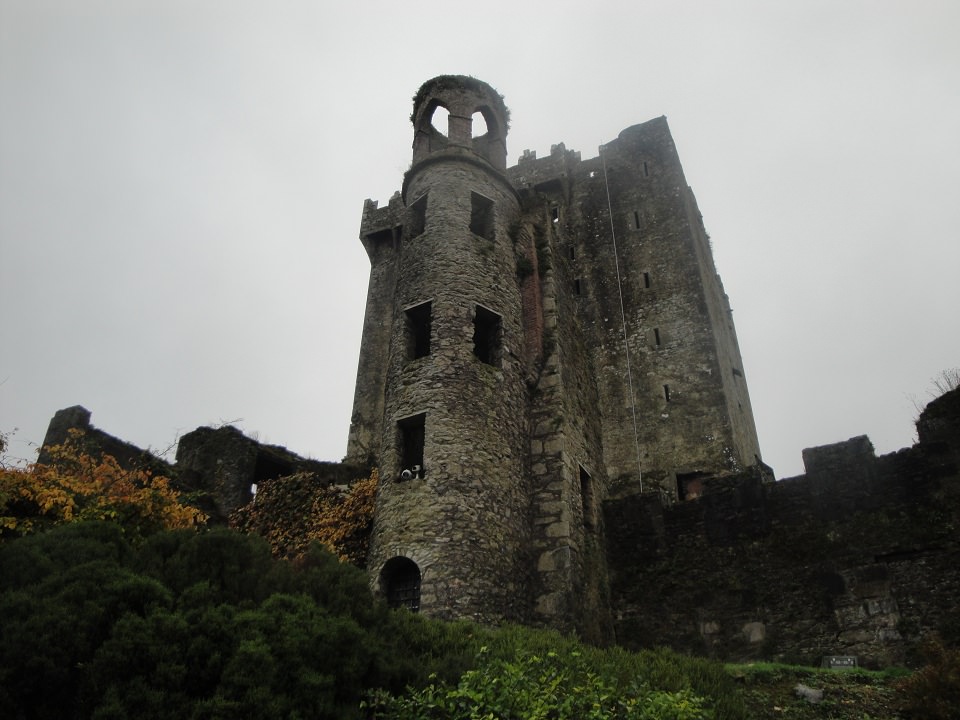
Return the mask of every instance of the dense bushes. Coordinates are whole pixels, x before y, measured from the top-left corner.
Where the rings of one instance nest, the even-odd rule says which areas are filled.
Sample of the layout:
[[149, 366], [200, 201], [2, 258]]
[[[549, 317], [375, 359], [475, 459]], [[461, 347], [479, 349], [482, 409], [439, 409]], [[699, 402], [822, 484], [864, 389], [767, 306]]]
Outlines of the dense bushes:
[[441, 623], [373, 602], [364, 574], [316, 545], [295, 562], [275, 560], [263, 539], [229, 530], [159, 532], [137, 543], [117, 524], [81, 521], [0, 544], [0, 718], [45, 718], [360, 718], [378, 709], [380, 718], [455, 718], [481, 712], [507, 713], [497, 717], [743, 718], [737, 694], [719, 666], [661, 651], [638, 654], [589, 648], [559, 634], [515, 627], [492, 630], [469, 623]]
[[75, 523], [0, 546], [0, 575], [5, 579], [0, 599], [0, 716], [8, 718], [117, 717], [168, 718], [263, 717], [355, 717], [363, 688], [374, 686], [401, 687], [415, 676], [391, 677], [389, 648], [368, 637], [389, 622], [389, 612], [371, 602], [363, 575], [317, 547], [296, 567], [273, 560], [265, 541], [228, 530], [158, 533], [136, 548], [130, 545], [117, 525], [106, 523]]
[[399, 697], [383, 693], [372, 693], [371, 707], [376, 711], [376, 717], [386, 720], [452, 720], [458, 718], [500, 718], [572, 720], [697, 720], [714, 717], [704, 698], [687, 688], [674, 692], [651, 689], [646, 682], [636, 678], [625, 687], [608, 673], [588, 662], [580, 652], [535, 654], [520, 651], [512, 661], [493, 657], [484, 648], [477, 667], [463, 674], [456, 686], [435, 682], [421, 690], [415, 690]]
[[945, 647], [939, 638], [931, 637], [924, 644], [923, 651], [927, 664], [921, 669], [902, 682], [900, 688], [904, 695], [906, 712], [908, 717], [926, 720], [954, 720], [960, 710], [960, 650]]

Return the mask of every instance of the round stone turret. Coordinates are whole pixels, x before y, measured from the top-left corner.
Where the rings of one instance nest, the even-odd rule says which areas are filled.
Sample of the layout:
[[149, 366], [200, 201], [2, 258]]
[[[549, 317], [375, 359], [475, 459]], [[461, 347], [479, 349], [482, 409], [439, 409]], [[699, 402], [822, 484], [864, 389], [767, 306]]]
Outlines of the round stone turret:
[[[465, 76], [442, 76], [423, 84], [415, 98], [412, 119], [415, 131], [413, 165], [404, 178], [402, 223], [391, 241], [391, 307], [382, 309], [390, 324], [389, 351], [384, 358], [383, 422], [378, 463], [381, 476], [368, 561], [375, 588], [393, 604], [417, 608], [436, 618], [469, 618], [492, 623], [529, 617], [530, 488], [525, 470], [528, 445], [526, 376], [519, 350], [525, 346], [516, 247], [510, 233], [521, 213], [517, 194], [505, 176], [507, 111], [500, 96], [489, 85]], [[447, 135], [433, 126], [434, 114], [441, 105], [450, 112]], [[481, 117], [487, 132], [473, 137]]]
[[[485, 160], [495, 169], [502, 171], [506, 168], [506, 136], [508, 127], [509, 113], [501, 96], [487, 84], [468, 76], [444, 75], [425, 82], [415, 97], [412, 118], [415, 130], [413, 149], [413, 165], [417, 164], [437, 152], [448, 150], [468, 151]], [[440, 106], [449, 112], [446, 136], [433, 125], [434, 115]], [[486, 124], [486, 132], [479, 132], [482, 124]]]

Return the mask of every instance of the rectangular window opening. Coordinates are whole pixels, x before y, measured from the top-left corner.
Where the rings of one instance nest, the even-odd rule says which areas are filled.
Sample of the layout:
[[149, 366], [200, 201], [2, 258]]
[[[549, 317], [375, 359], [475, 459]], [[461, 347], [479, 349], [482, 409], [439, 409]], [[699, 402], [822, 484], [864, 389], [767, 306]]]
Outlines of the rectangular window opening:
[[471, 207], [470, 230], [472, 233], [488, 240], [494, 240], [494, 205], [493, 201], [477, 193], [471, 192]]
[[473, 354], [482, 362], [489, 365], [498, 365], [500, 361], [502, 322], [501, 316], [477, 304], [475, 311], [473, 343], [474, 343]]
[[407, 358], [413, 360], [430, 355], [431, 329], [431, 302], [426, 302], [411, 308], [405, 311], [407, 326]]
[[644, 287], [648, 289], [651, 287], [651, 281], [649, 272], [645, 272], [643, 273], [644, 281]]
[[424, 474], [425, 412], [402, 419], [397, 422], [398, 436], [398, 447], [400, 459], [400, 475], [401, 479], [423, 478]]
[[579, 466], [580, 489], [583, 513], [583, 520], [585, 528], [589, 529], [593, 529], [596, 524], [594, 494], [591, 476], [582, 466]]
[[649, 172], [648, 165], [647, 161], [643, 161], [643, 172], [645, 177], [649, 176]]
[[568, 256], [570, 260], [575, 260], [576, 258], [576, 250], [574, 246], [570, 246], [568, 250]]
[[559, 206], [551, 206], [551, 220], [555, 223], [559, 222], [560, 216]]
[[704, 487], [704, 479], [708, 474], [701, 472], [691, 472], [689, 473], [676, 473], [678, 495], [678, 499], [685, 501], [695, 500], [703, 495]]
[[640, 228], [640, 217], [638, 211], [634, 211], [633, 213], [634, 223], [635, 229], [639, 230]]
[[661, 339], [660, 332], [658, 328], [654, 328], [654, 341], [656, 346], [659, 347], [661, 346]]
[[574, 281], [574, 291], [576, 295], [581, 295], [583, 287], [582, 282], [580, 278], [576, 278]]
[[663, 389], [665, 401], [669, 403], [671, 400], [671, 396], [670, 387], [668, 384], [664, 384]]
[[411, 239], [421, 235], [425, 230], [427, 200], [427, 196], [425, 193], [409, 207], [408, 214], [407, 237]]

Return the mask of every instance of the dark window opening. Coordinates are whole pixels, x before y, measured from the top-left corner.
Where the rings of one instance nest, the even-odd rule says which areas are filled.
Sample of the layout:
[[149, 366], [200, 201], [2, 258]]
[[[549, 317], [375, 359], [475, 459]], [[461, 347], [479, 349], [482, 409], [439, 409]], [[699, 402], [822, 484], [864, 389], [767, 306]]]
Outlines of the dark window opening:
[[580, 278], [576, 278], [574, 281], [574, 291], [576, 295], [581, 295], [583, 287], [582, 282]]
[[500, 359], [500, 352], [502, 325], [501, 316], [477, 304], [474, 321], [473, 353], [481, 362], [491, 365], [497, 365]]
[[294, 466], [285, 460], [261, 449], [256, 456], [253, 478], [248, 490], [248, 499], [255, 498], [258, 489], [266, 481], [294, 474]]
[[594, 528], [596, 524], [594, 495], [591, 476], [581, 465], [579, 468], [580, 489], [583, 513], [583, 520], [585, 528], [590, 529]]
[[395, 238], [399, 233], [400, 228], [399, 226], [395, 228], [389, 228], [374, 232], [367, 235], [366, 238], [369, 242], [375, 245], [386, 244], [392, 243]]
[[425, 413], [416, 415], [399, 420], [397, 424], [401, 474], [400, 479], [422, 478], [424, 473]]
[[671, 401], [671, 397], [670, 388], [668, 384], [664, 384], [663, 387], [665, 401], [669, 403]]
[[405, 311], [408, 332], [407, 357], [411, 360], [424, 357], [430, 354], [431, 329], [431, 302], [426, 302]]
[[494, 240], [494, 205], [493, 201], [483, 196], [476, 193], [471, 193], [471, 206], [470, 231], [475, 234], [488, 240]]
[[634, 210], [633, 214], [635, 229], [640, 229], [640, 217], [638, 212]]
[[570, 246], [568, 250], [568, 256], [570, 260], [575, 260], [576, 258], [576, 250], [574, 246]]
[[660, 332], [658, 328], [654, 328], [653, 332], [654, 334], [654, 342], [657, 347], [661, 347], [661, 339]]
[[650, 288], [651, 286], [651, 281], [649, 272], [644, 272], [643, 277], [644, 275], [644, 287], [646, 288]]
[[736, 377], [742, 377], [743, 375], [742, 371], [738, 368], [734, 367], [733, 369], [732, 367], [732, 374]]
[[257, 454], [255, 463], [253, 483], [260, 485], [265, 481], [284, 476], [293, 474], [294, 470], [292, 464], [270, 454], [262, 451]]
[[551, 209], [551, 220], [555, 223], [559, 222], [560, 216], [559, 206], [552, 206]]
[[409, 208], [409, 217], [407, 227], [407, 237], [412, 239], [422, 234], [425, 230], [427, 199], [426, 193], [413, 203]]
[[380, 586], [387, 600], [388, 606], [392, 608], [405, 608], [413, 612], [418, 612], [420, 608], [421, 573], [415, 562], [405, 557], [395, 557], [388, 561], [384, 566], [380, 574]]
[[643, 163], [643, 172], [645, 177], [649, 176], [648, 164], [646, 160]]
[[688, 473], [678, 473], [676, 477], [677, 481], [678, 499], [686, 501], [696, 499], [702, 496], [703, 492], [703, 481], [707, 474], [702, 472], [697, 471]]

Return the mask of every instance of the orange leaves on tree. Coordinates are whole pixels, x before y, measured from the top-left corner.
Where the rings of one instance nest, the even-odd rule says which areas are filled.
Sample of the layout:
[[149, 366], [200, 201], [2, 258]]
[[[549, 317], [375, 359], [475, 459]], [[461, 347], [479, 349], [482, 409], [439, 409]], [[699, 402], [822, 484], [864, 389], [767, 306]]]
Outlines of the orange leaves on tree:
[[44, 527], [80, 520], [108, 520], [117, 522], [133, 532], [143, 534], [154, 530], [196, 527], [207, 520], [201, 511], [182, 502], [180, 495], [171, 485], [168, 478], [143, 469], [125, 469], [110, 455], [99, 456], [83, 449], [82, 432], [73, 431], [66, 444], [49, 449], [50, 461], [43, 464], [37, 463], [25, 468], [0, 467], [0, 534], [7, 536], [20, 536]]
[[312, 473], [299, 473], [266, 481], [260, 485], [255, 499], [237, 510], [231, 517], [231, 525], [243, 531], [256, 533], [268, 540], [275, 556], [292, 558], [302, 555], [313, 540], [320, 541], [343, 561], [362, 566], [365, 561], [370, 530], [372, 522], [378, 474], [375, 468], [368, 477], [356, 481], [349, 486], [330, 486]]
[[378, 477], [378, 469], [373, 469], [369, 477], [355, 482], [347, 493], [337, 501], [320, 502], [321, 498], [317, 499], [312, 510], [313, 524], [310, 534], [311, 539], [319, 540], [343, 560], [362, 567], [365, 563], [373, 515]]

